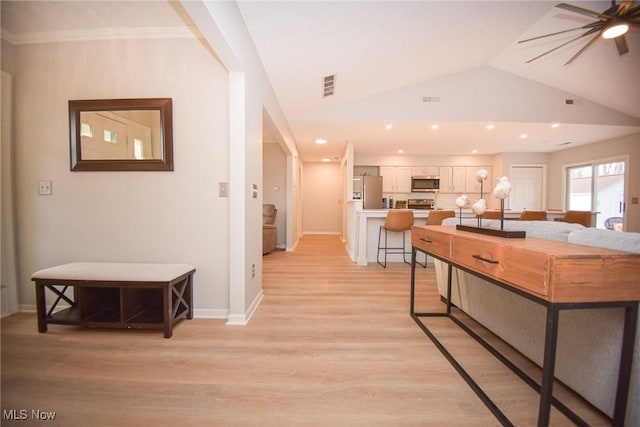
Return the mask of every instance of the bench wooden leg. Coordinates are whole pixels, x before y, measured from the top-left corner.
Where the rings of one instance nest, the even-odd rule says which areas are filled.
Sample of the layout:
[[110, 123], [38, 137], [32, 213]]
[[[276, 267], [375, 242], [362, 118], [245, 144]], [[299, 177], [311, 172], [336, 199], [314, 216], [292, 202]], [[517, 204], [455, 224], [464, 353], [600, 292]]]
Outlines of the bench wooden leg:
[[45, 285], [36, 283], [36, 298], [37, 314], [38, 330], [41, 334], [47, 331], [47, 319], [46, 321], [47, 314], [45, 294]]
[[172, 334], [173, 315], [172, 302], [172, 287], [168, 284], [163, 287], [163, 312], [164, 334], [164, 338], [171, 338]]

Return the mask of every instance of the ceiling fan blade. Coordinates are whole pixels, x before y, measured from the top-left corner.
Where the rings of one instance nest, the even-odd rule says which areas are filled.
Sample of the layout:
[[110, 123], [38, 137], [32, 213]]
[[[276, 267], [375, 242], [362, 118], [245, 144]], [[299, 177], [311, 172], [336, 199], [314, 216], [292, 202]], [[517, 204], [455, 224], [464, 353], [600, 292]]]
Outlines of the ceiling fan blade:
[[603, 25], [602, 21], [598, 21], [593, 23], [584, 25], [582, 26], [569, 29], [552, 33], [547, 34], [523, 40], [518, 41], [518, 43], [523, 43], [543, 38], [552, 36], [569, 32], [577, 30], [582, 29], [590, 28], [594, 26]]
[[640, 11], [640, 4], [630, 8], [625, 15], [627, 17], [631, 17]]
[[614, 39], [619, 55], [621, 56], [629, 52], [629, 49], [626, 41], [625, 34]]
[[[599, 29], [593, 28], [579, 36], [576, 37], [554, 48], [547, 51], [542, 54], [535, 57], [527, 61], [526, 62], [526, 63], [530, 63], [540, 58], [561, 48], [579, 39], [595, 32], [599, 32]], [[588, 43], [591, 43], [596, 39], [598, 35], [595, 35], [597, 36]]]
[[623, 0], [617, 7], [617, 11], [616, 15], [618, 16], [622, 16], [627, 14], [632, 4], [632, 0]]
[[599, 38], [599, 34], [597, 34], [584, 46], [571, 58], [564, 64], [565, 66], [569, 65], [583, 53], [589, 47]]
[[584, 15], [607, 21], [611, 19], [611, 17], [598, 12], [593, 11], [576, 6], [570, 4], [564, 3], [560, 3], [555, 6], [556, 7]]

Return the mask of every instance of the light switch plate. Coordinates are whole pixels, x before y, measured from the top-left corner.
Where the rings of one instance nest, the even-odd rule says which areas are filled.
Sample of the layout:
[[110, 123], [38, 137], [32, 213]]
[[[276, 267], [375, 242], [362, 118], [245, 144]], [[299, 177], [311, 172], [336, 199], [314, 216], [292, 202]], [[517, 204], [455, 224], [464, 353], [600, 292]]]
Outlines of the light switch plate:
[[229, 197], [228, 192], [228, 183], [226, 182], [219, 182], [219, 197]]
[[51, 195], [52, 193], [52, 181], [48, 180], [38, 181], [38, 194], [41, 195]]

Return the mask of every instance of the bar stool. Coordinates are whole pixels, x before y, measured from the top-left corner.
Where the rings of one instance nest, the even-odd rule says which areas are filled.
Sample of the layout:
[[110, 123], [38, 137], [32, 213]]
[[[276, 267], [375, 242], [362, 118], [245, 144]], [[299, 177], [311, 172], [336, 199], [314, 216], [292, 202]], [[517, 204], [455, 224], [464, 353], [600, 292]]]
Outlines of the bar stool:
[[529, 211], [525, 210], [521, 212], [519, 219], [522, 220], [536, 220], [545, 221], [547, 220], [547, 216], [546, 211]]
[[431, 210], [428, 214], [427, 218], [424, 225], [441, 225], [443, 220], [451, 217], [455, 217], [455, 211], [451, 210]]
[[[412, 253], [405, 250], [405, 232], [410, 230], [414, 220], [413, 210], [407, 209], [393, 209], [388, 212], [384, 225], [380, 225], [378, 243], [377, 262], [386, 269], [387, 257], [387, 253], [396, 254], [403, 254], [403, 261], [408, 264], [410, 264], [410, 262], [406, 260], [406, 254]], [[387, 243], [387, 236], [389, 231], [402, 233], [402, 247], [389, 247]], [[384, 263], [380, 262], [380, 251], [384, 250]], [[381, 239], [383, 229], [384, 231], [384, 246], [381, 246]]]

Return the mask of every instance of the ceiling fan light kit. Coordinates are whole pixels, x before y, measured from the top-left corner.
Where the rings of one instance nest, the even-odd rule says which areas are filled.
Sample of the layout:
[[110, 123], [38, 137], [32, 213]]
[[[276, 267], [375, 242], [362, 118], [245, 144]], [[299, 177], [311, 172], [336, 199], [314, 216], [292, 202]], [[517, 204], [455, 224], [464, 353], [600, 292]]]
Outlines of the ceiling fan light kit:
[[602, 37], [605, 39], [613, 39], [626, 34], [629, 28], [629, 25], [623, 22], [618, 23], [610, 26], [605, 29], [602, 33]]
[[596, 21], [575, 28], [547, 34], [519, 41], [518, 43], [523, 43], [573, 31], [582, 29], [586, 31], [580, 35], [545, 52], [525, 62], [530, 63], [571, 43], [589, 35], [593, 35], [589, 41], [572, 57], [563, 65], [569, 65], [590, 47], [600, 36], [604, 39], [614, 39], [618, 54], [621, 56], [629, 52], [629, 50], [626, 40], [625, 35], [631, 26], [640, 27], [640, 4], [633, 4], [636, 2], [629, 0], [625, 0], [616, 5], [616, 0], [612, 0], [609, 8], [602, 13], [565, 3], [559, 3], [555, 7], [597, 19]]

